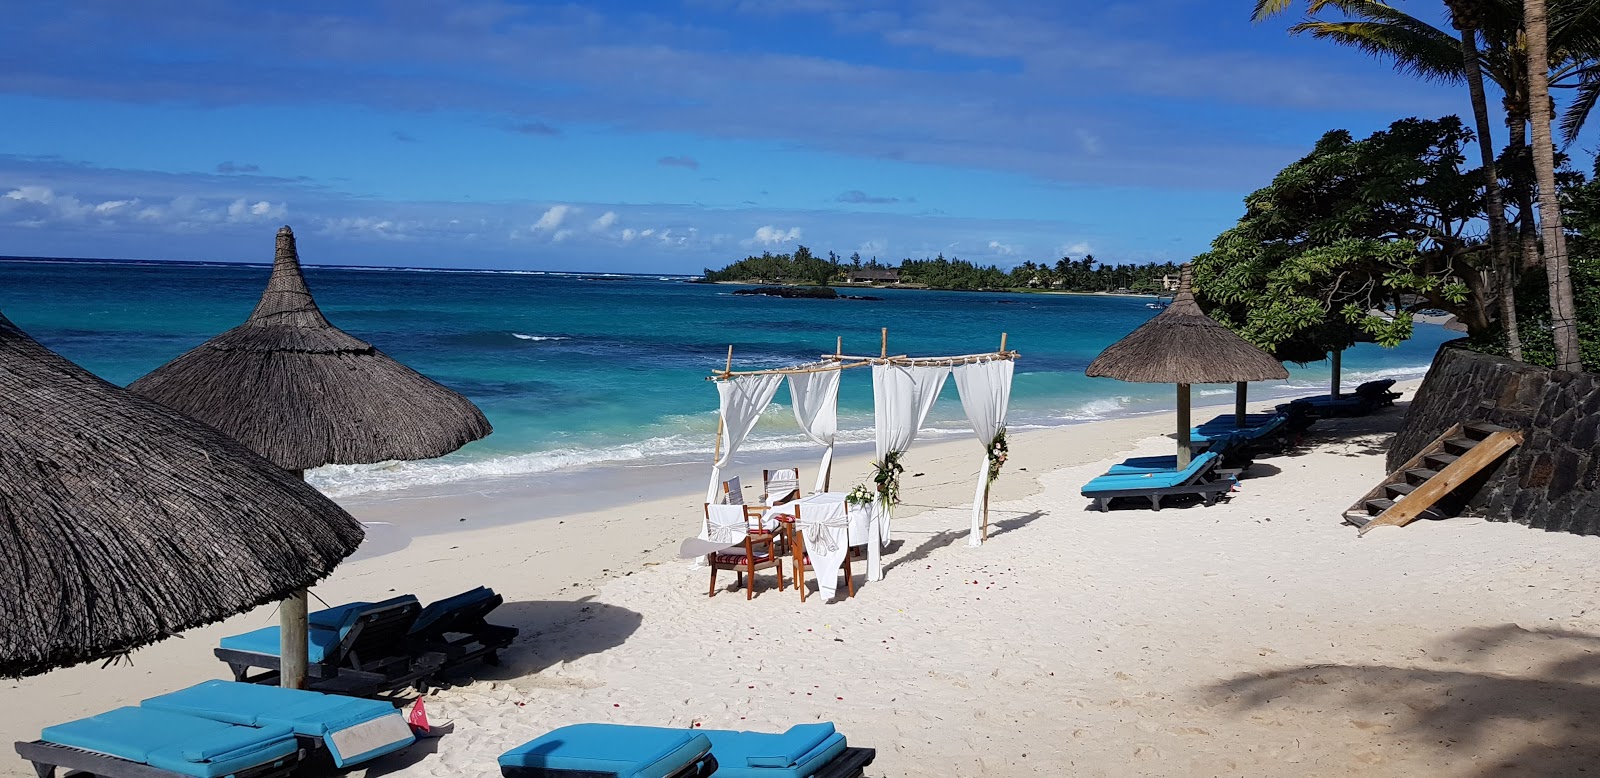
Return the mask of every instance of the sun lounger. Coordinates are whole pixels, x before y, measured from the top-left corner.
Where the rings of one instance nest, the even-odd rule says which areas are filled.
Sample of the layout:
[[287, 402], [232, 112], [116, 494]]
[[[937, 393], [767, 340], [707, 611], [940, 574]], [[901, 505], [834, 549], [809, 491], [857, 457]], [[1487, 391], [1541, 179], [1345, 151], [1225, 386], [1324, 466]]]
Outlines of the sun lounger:
[[1295, 399], [1286, 405], [1278, 406], [1279, 410], [1292, 411], [1298, 406], [1301, 411], [1318, 418], [1342, 417], [1367, 415], [1378, 408], [1391, 406], [1401, 393], [1389, 390], [1395, 382], [1391, 379], [1381, 379], [1360, 384], [1353, 392], [1335, 398], [1327, 394]]
[[795, 726], [783, 734], [709, 730], [692, 730], [608, 724], [583, 724], [560, 728], [500, 756], [503, 775], [509, 778], [609, 778], [613, 776], [668, 776], [675, 778], [694, 776], [725, 776], [729, 778], [858, 778], [875, 757], [874, 749], [851, 748], [830, 722]]
[[1173, 495], [1192, 495], [1200, 497], [1207, 506], [1212, 505], [1219, 496], [1231, 490], [1234, 483], [1232, 478], [1215, 477], [1215, 470], [1220, 463], [1220, 455], [1214, 452], [1207, 452], [1194, 458], [1185, 470], [1167, 470], [1138, 473], [1105, 474], [1092, 480], [1083, 487], [1081, 492], [1083, 496], [1094, 500], [1099, 511], [1107, 511], [1112, 500], [1119, 497], [1148, 497], [1154, 510], [1160, 510], [1162, 498]]
[[247, 726], [140, 707], [123, 707], [92, 717], [46, 728], [38, 741], [15, 743], [18, 754], [33, 763], [39, 778], [53, 778], [58, 768], [112, 778], [222, 778], [277, 778], [291, 774], [303, 756], [290, 726]]
[[[425, 686], [426, 680], [438, 672], [446, 660], [445, 653], [434, 651], [417, 653], [410, 648], [407, 637], [422, 609], [414, 596], [406, 595], [377, 603], [356, 602], [312, 613], [308, 617], [308, 646], [307, 689], [363, 696], [392, 691], [414, 685]], [[255, 683], [276, 683], [278, 679], [280, 644], [279, 628], [275, 626], [223, 638], [214, 654], [231, 666], [236, 681]], [[248, 673], [255, 667], [265, 671], [252, 676]]]
[[445, 654], [444, 670], [448, 670], [479, 659], [490, 665], [499, 665], [498, 652], [509, 645], [519, 634], [519, 630], [512, 627], [489, 624], [484, 618], [503, 603], [503, 598], [491, 589], [482, 586], [430, 604], [420, 612], [408, 633], [408, 637], [424, 651], [436, 651]]
[[140, 706], [242, 726], [290, 728], [307, 752], [325, 749], [337, 768], [350, 767], [411, 745], [416, 739], [401, 713], [390, 702], [230, 681], [214, 680], [146, 700]]

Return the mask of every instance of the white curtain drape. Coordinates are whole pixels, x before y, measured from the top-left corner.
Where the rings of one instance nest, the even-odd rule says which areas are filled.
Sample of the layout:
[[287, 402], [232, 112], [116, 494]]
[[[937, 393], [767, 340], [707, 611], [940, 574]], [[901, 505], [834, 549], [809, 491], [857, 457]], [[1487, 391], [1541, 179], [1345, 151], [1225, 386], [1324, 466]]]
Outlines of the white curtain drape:
[[984, 453], [980, 463], [973, 505], [971, 530], [968, 546], [980, 546], [983, 506], [988, 488], [988, 455], [991, 441], [1005, 425], [1014, 368], [1013, 360], [995, 359], [987, 361], [956, 366], [952, 371], [963, 409]]
[[[937, 399], [951, 368], [947, 366], [917, 366], [890, 364], [873, 364], [876, 459], [880, 463], [889, 452], [904, 452], [909, 448], [933, 404]], [[882, 545], [890, 540], [891, 511], [879, 511], [874, 514], [878, 525], [875, 542], [868, 542], [868, 581], [879, 581], [882, 577], [880, 553]]]
[[811, 440], [824, 448], [813, 491], [820, 492], [825, 490], [832, 458], [837, 430], [837, 400], [841, 371], [834, 369], [815, 372], [789, 374], [788, 383], [795, 418], [802, 431]]
[[715, 503], [722, 469], [728, 465], [739, 446], [754, 427], [761, 413], [772, 400], [783, 378], [777, 374], [743, 376], [716, 382], [720, 398], [720, 414], [723, 421], [719, 456], [713, 465], [705, 502]]

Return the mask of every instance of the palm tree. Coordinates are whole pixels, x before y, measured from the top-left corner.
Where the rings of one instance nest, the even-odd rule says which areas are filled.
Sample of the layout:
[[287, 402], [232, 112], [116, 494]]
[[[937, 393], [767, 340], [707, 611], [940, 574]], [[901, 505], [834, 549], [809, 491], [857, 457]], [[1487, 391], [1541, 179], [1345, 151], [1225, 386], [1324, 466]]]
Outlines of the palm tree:
[[1558, 195], [1554, 177], [1554, 147], [1551, 132], [1553, 105], [1549, 95], [1549, 27], [1545, 0], [1524, 0], [1527, 48], [1529, 97], [1533, 143], [1533, 166], [1539, 190], [1540, 227], [1544, 243], [1545, 268], [1548, 275], [1552, 325], [1555, 343], [1557, 369], [1577, 372], [1582, 370], [1581, 354], [1577, 336], [1575, 307]]

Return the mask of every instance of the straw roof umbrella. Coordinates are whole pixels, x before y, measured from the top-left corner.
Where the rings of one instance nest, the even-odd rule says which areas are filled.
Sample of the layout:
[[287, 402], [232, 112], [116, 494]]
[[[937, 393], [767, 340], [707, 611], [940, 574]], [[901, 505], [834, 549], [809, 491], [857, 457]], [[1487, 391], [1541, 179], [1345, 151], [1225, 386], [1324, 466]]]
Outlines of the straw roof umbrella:
[[360, 544], [364, 533], [358, 522], [317, 491], [212, 428], [106, 382], [40, 345], [0, 314], [0, 440], [0, 564], [0, 676], [17, 677], [120, 654], [284, 597], [321, 579]]
[[[329, 464], [356, 464], [439, 457], [490, 433], [492, 427], [470, 400], [390, 358], [371, 345], [332, 326], [321, 313], [304, 282], [292, 230], [286, 226], [278, 230], [273, 272], [256, 309], [244, 323], [219, 335], [132, 383], [129, 389], [213, 425], [287, 470], [298, 471]], [[285, 602], [283, 622], [282, 677], [285, 686], [298, 686], [305, 668], [304, 593]]]
[[1181, 468], [1190, 462], [1190, 385], [1197, 383], [1236, 383], [1239, 393], [1235, 412], [1242, 425], [1245, 382], [1287, 378], [1287, 371], [1278, 360], [1204, 314], [1192, 296], [1192, 268], [1186, 263], [1181, 270], [1179, 288], [1170, 305], [1155, 317], [1103, 351], [1085, 370], [1089, 377], [1109, 377], [1132, 382], [1177, 384], [1178, 426], [1177, 458]]

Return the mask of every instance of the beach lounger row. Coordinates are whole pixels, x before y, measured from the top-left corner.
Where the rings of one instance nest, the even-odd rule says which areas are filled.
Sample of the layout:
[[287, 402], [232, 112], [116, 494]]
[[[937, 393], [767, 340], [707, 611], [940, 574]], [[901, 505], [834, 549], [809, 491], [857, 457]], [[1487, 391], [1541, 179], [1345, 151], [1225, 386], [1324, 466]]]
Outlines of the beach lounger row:
[[1084, 497], [1094, 500], [1096, 508], [1103, 512], [1109, 510], [1112, 501], [1119, 498], [1148, 498], [1151, 509], [1160, 510], [1162, 499], [1173, 496], [1197, 496], [1208, 506], [1232, 489], [1236, 482], [1234, 477], [1216, 472], [1222, 461], [1219, 452], [1208, 451], [1193, 458], [1186, 468], [1177, 469], [1175, 456], [1139, 457], [1127, 460], [1086, 484], [1081, 492]]
[[[307, 689], [363, 696], [399, 690], [411, 686], [423, 691], [435, 676], [476, 660], [498, 664], [498, 651], [509, 645], [519, 632], [515, 628], [490, 624], [485, 619], [504, 600], [485, 586], [422, 607], [412, 594], [375, 603], [354, 602], [308, 614]], [[280, 666], [280, 633], [277, 625], [223, 638], [214, 654], [229, 665], [237, 681], [266, 684], [277, 683]]]
[[351, 767], [411, 745], [416, 740], [408, 724], [392, 704], [380, 701], [227, 681], [209, 681], [189, 688], [145, 700], [138, 706], [123, 707], [99, 715], [46, 728], [37, 741], [15, 743], [18, 754], [33, 763], [39, 778], [54, 778], [58, 769], [110, 778], [221, 778], [274, 778], [288, 775], [307, 761], [330, 762], [337, 768]]
[[1277, 408], [1282, 411], [1293, 412], [1297, 410], [1314, 418], [1364, 416], [1379, 408], [1391, 406], [1401, 393], [1390, 390], [1396, 381], [1392, 379], [1381, 379], [1360, 384], [1351, 394], [1342, 394], [1336, 398], [1326, 394], [1299, 398]]
[[681, 729], [594, 723], [563, 727], [509, 751], [498, 759], [505, 778], [705, 778], [859, 778], [875, 757], [874, 749], [850, 748], [845, 737], [829, 722], [793, 726], [782, 734], [715, 730]]

